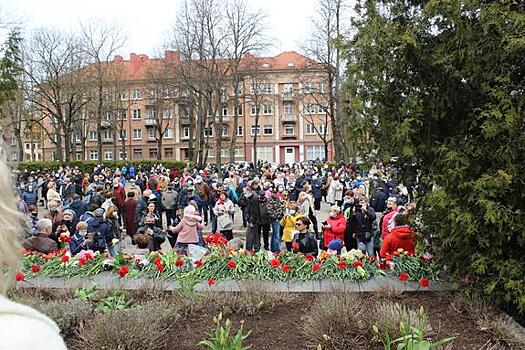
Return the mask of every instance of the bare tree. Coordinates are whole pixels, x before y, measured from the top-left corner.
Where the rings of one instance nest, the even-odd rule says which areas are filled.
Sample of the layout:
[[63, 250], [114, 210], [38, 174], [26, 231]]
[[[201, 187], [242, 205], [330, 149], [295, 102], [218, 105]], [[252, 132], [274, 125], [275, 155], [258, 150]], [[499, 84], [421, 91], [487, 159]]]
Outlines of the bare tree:
[[[324, 155], [325, 155], [323, 160], [327, 159], [329, 150], [329, 146], [332, 141], [332, 137], [328, 131], [328, 127], [330, 123], [330, 117], [327, 111], [327, 107], [326, 102], [324, 103], [321, 102], [318, 97], [313, 97], [313, 102], [311, 99], [309, 102], [303, 103], [302, 112], [300, 109], [300, 117], [304, 119], [306, 122], [312, 126], [314, 132], [319, 138], [323, 142], [324, 148]], [[316, 116], [318, 110], [322, 115], [322, 119]]]
[[115, 79], [113, 69], [114, 65], [111, 64], [110, 60], [119, 49], [124, 45], [126, 38], [123, 34], [120, 26], [115, 23], [110, 24], [99, 20], [91, 20], [88, 23], [80, 23], [83, 53], [88, 57], [90, 65], [84, 71], [91, 84], [90, 88], [93, 93], [93, 100], [92, 101], [97, 132], [98, 146], [98, 159], [101, 164], [102, 160], [102, 123], [108, 109], [108, 104], [111, 94], [107, 89], [109, 82]]
[[319, 0], [317, 13], [312, 21], [313, 25], [311, 37], [304, 45], [303, 49], [307, 56], [314, 61], [313, 65], [321, 65], [326, 73], [328, 103], [326, 112], [330, 118], [330, 123], [332, 131], [336, 160], [342, 160], [349, 161], [350, 155], [345, 140], [344, 127], [345, 129], [345, 121], [343, 113], [341, 93], [342, 76], [342, 68], [343, 64], [342, 59], [341, 48], [338, 44], [341, 40], [345, 28], [342, 28], [343, 18], [344, 0]]
[[229, 153], [230, 157], [230, 163], [235, 162], [235, 150], [237, 138], [236, 135], [238, 127], [240, 99], [242, 98], [241, 93], [241, 89], [243, 78], [243, 72], [241, 64], [243, 57], [249, 53], [259, 54], [264, 48], [269, 47], [269, 43], [264, 28], [266, 28], [266, 16], [261, 10], [253, 11], [249, 9], [245, 0], [233, 0], [226, 5], [226, 19], [227, 23], [226, 28], [227, 32], [225, 49], [229, 64], [229, 76], [233, 92], [233, 130]]
[[40, 118], [35, 120], [44, 131], [46, 135], [56, 147], [56, 158], [61, 161], [70, 161], [72, 156], [73, 132], [76, 118], [88, 101], [85, 97], [86, 90], [83, 73], [81, 69], [85, 63], [85, 58], [82, 52], [78, 38], [72, 34], [68, 34], [56, 29], [41, 29], [34, 32], [25, 48], [24, 65], [26, 80], [24, 87], [24, 95], [26, 100], [40, 110]]

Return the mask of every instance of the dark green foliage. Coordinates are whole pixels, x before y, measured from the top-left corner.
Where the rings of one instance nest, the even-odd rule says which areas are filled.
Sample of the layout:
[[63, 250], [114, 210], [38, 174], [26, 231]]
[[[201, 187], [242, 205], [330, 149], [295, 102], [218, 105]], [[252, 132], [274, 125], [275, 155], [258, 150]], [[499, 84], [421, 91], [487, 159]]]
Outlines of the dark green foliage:
[[421, 179], [427, 190], [420, 200], [419, 208], [423, 224], [421, 232], [428, 241], [437, 259], [468, 287], [481, 290], [515, 314], [525, 315], [525, 38], [525, 4], [512, 0], [491, 1], [469, 0], [447, 1], [361, 1], [357, 4], [356, 35], [348, 45], [348, 71], [352, 85], [348, 86], [351, 105], [359, 107], [364, 119], [376, 120], [378, 124], [371, 131], [380, 160], [398, 156], [403, 176], [413, 176], [416, 168], [421, 170]]
[[18, 89], [19, 78], [22, 73], [22, 62], [21, 58], [20, 47], [22, 40], [21, 34], [18, 28], [14, 28], [9, 34], [7, 39], [0, 51], [1, 56], [0, 59], [0, 107], [4, 102], [13, 100]]
[[[118, 167], [119, 169], [126, 165], [134, 165], [137, 173], [139, 167], [147, 167], [160, 164], [169, 169], [177, 168], [179, 172], [186, 166], [192, 166], [192, 164], [188, 162], [161, 160], [141, 160], [139, 161], [104, 161], [103, 165], [113, 169]], [[55, 171], [65, 164], [55, 161], [45, 161], [41, 162], [23, 162], [13, 163], [13, 166], [19, 169], [19, 170], [38, 171], [45, 169], [52, 171]], [[77, 167], [84, 173], [91, 173], [97, 165], [97, 161], [72, 161], [64, 165], [67, 165], [73, 167]]]

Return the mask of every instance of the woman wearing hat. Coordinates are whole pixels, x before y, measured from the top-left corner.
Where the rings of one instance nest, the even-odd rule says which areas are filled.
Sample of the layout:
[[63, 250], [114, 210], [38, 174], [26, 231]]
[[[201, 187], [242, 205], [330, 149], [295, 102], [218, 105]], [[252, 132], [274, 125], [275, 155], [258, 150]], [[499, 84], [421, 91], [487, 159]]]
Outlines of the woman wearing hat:
[[340, 210], [340, 206], [334, 205], [330, 209], [329, 216], [323, 224], [322, 226], [324, 243], [324, 247], [328, 247], [331, 241], [336, 240], [344, 241], [344, 236], [347, 224], [346, 220], [343, 214]]

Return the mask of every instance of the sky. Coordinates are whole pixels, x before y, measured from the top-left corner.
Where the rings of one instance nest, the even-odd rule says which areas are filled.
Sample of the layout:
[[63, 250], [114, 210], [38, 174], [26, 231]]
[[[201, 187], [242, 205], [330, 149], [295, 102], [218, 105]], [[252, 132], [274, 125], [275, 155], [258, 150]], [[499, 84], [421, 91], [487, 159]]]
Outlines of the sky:
[[[78, 26], [79, 21], [85, 21], [94, 18], [101, 18], [110, 22], [116, 21], [121, 24], [127, 35], [127, 40], [125, 45], [118, 53], [129, 59], [129, 53], [145, 53], [152, 57], [159, 56], [166, 33], [173, 22], [182, 0], [152, 0], [148, 1], [130, 0], [0, 0], [0, 20], [8, 19], [23, 23], [26, 32], [41, 27], [56, 26], [65, 30], [71, 30]], [[316, 0], [247, 0], [251, 7], [261, 9], [267, 14], [268, 22], [268, 33], [272, 38], [273, 45], [267, 51], [267, 55], [275, 55], [284, 51], [300, 51], [301, 43], [307, 38], [310, 31], [310, 20], [315, 14]]]

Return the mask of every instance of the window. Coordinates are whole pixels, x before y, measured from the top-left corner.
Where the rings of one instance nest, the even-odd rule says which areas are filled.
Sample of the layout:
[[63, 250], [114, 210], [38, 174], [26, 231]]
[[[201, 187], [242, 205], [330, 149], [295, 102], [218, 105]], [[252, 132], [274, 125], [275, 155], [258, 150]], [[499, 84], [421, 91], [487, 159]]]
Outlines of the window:
[[221, 157], [229, 157], [229, 149], [222, 148], [220, 153], [221, 155]]
[[120, 100], [126, 100], [127, 96], [126, 98], [126, 92], [122, 91], [120, 92], [118, 92], [118, 96]]
[[228, 114], [228, 110], [227, 106], [223, 106], [222, 109], [222, 114], [223, 116], [227, 116]]
[[89, 131], [88, 138], [91, 141], [97, 141], [97, 132], [95, 131]]
[[77, 161], [80, 161], [82, 158], [82, 154], [81, 152], [77, 152], [75, 157]]
[[222, 128], [222, 136], [224, 137], [228, 137], [228, 133], [229, 129], [228, 126], [224, 125]]
[[306, 103], [305, 113], [308, 114], [314, 114], [316, 113], [316, 109], [314, 104], [308, 103], [307, 105]]
[[328, 107], [327, 106], [319, 105], [318, 108], [318, 113], [320, 114], [324, 114], [328, 111]]
[[284, 128], [284, 134], [287, 135], [294, 135], [295, 131], [294, 133], [294, 126], [292, 125], [286, 125]]
[[134, 159], [142, 159], [143, 155], [142, 149], [134, 149], [133, 151], [133, 155]]
[[271, 146], [263, 146], [261, 147], [257, 147], [257, 160], [259, 160], [269, 162], [273, 162], [274, 158], [274, 148]]
[[136, 140], [141, 140], [142, 138], [142, 129], [133, 129], [133, 139]]
[[119, 159], [122, 160], [126, 160], [127, 158], [127, 152], [125, 152], [119, 151]]
[[273, 126], [271, 125], [264, 125], [263, 130], [263, 135], [272, 135], [273, 133]]
[[104, 154], [104, 160], [113, 160], [113, 152], [111, 151], [105, 151]]
[[284, 84], [284, 90], [283, 88], [284, 93], [293, 93], [293, 84]]
[[154, 108], [149, 108], [148, 111], [148, 118], [151, 119], [156, 119], [157, 115], [157, 110]]
[[262, 90], [263, 94], [272, 94], [273, 90], [272, 88], [272, 84], [270, 83], [264, 83], [262, 86]]
[[148, 97], [151, 98], [157, 98], [157, 91], [155, 90], [150, 90], [148, 93]]
[[30, 149], [30, 144], [28, 143], [25, 144], [25, 149], [28, 150]]
[[306, 134], [309, 135], [314, 135], [316, 133], [314, 124], [310, 124], [310, 123], [306, 125]]
[[163, 97], [166, 98], [171, 98], [172, 96], [172, 91], [169, 89], [165, 89], [163, 93]]
[[328, 127], [326, 124], [319, 124], [318, 126], [318, 130], [321, 135], [324, 135], [326, 131], [327, 133]]
[[189, 139], [190, 135], [190, 128], [188, 127], [184, 127], [183, 130], [183, 138], [185, 139]]
[[258, 126], [252, 125], [251, 128], [251, 135], [254, 136], [256, 134], [260, 135], [260, 126]]
[[259, 88], [256, 84], [252, 84], [251, 87], [251, 94], [261, 93], [260, 92], [260, 86]]
[[307, 146], [306, 148], [307, 152], [306, 156], [306, 160], [314, 160], [318, 159], [321, 160], [325, 160], [325, 151], [324, 146]]
[[204, 136], [207, 137], [213, 137], [213, 128], [211, 127], [207, 127], [209, 128], [204, 128]]
[[244, 157], [244, 149], [242, 148], [235, 148], [235, 157]]
[[127, 130], [125, 129], [121, 129], [119, 133], [119, 140], [126, 140], [127, 138]]
[[98, 160], [98, 152], [99, 151], [94, 150], [90, 151], [90, 160]]
[[226, 102], [227, 100], [227, 92], [225, 87], [221, 87], [219, 93], [221, 102]]
[[242, 116], [243, 114], [243, 110], [242, 106], [238, 106], [237, 109], [237, 114], [238, 116]]
[[149, 158], [152, 159], [156, 159], [158, 154], [158, 152], [156, 148], [151, 148], [153, 149], [149, 149]]
[[107, 120], [111, 120], [112, 113], [110, 112], [112, 111], [106, 111], [105, 118]]
[[243, 127], [242, 125], [238, 125], [237, 130], [237, 134], [235, 135], [239, 136], [243, 136], [243, 131], [244, 133]]
[[319, 83], [319, 91], [320, 93], [324, 93], [325, 91], [325, 84], [323, 83]]
[[[81, 137], [80, 133], [75, 133], [75, 141], [76, 143], [80, 143], [81, 141]], [[29, 146], [29, 144], [26, 145]], [[29, 147], [26, 148], [29, 149]]]
[[180, 116], [184, 118], [188, 118], [189, 116], [189, 111], [186, 106], [180, 105], [179, 106], [179, 112]]
[[253, 105], [251, 107], [251, 115], [255, 115], [260, 114], [260, 107], [255, 107], [257, 106]]
[[151, 139], [155, 139], [156, 137], [156, 129], [154, 128], [149, 128], [148, 131], [148, 138]]
[[174, 154], [173, 153], [173, 149], [171, 148], [167, 148], [164, 150], [164, 154], [165, 158], [173, 158]]
[[310, 93], [314, 92], [314, 84], [310, 82], [303, 84], [303, 93]]
[[172, 139], [173, 137], [173, 129], [171, 128], [166, 128], [164, 132], [164, 138], [168, 139]]
[[264, 103], [263, 106], [263, 114], [272, 114], [272, 105], [269, 103]]
[[293, 113], [293, 104], [289, 103], [285, 103], [287, 104], [284, 104], [284, 114], [287, 115], [292, 115]]
[[133, 90], [132, 95], [132, 99], [136, 100], [140, 98], [141, 97], [140, 95], [140, 91], [138, 90]]
[[117, 112], [117, 119], [120, 120], [126, 120], [127, 118], [127, 110], [123, 109], [119, 109]]
[[103, 139], [105, 140], [109, 140], [113, 139], [113, 136], [111, 130], [104, 130], [103, 133]]
[[171, 119], [172, 117], [172, 109], [170, 108], [165, 108], [163, 111], [163, 119]]
[[132, 119], [141, 119], [141, 110], [139, 109], [133, 109], [132, 112]]

